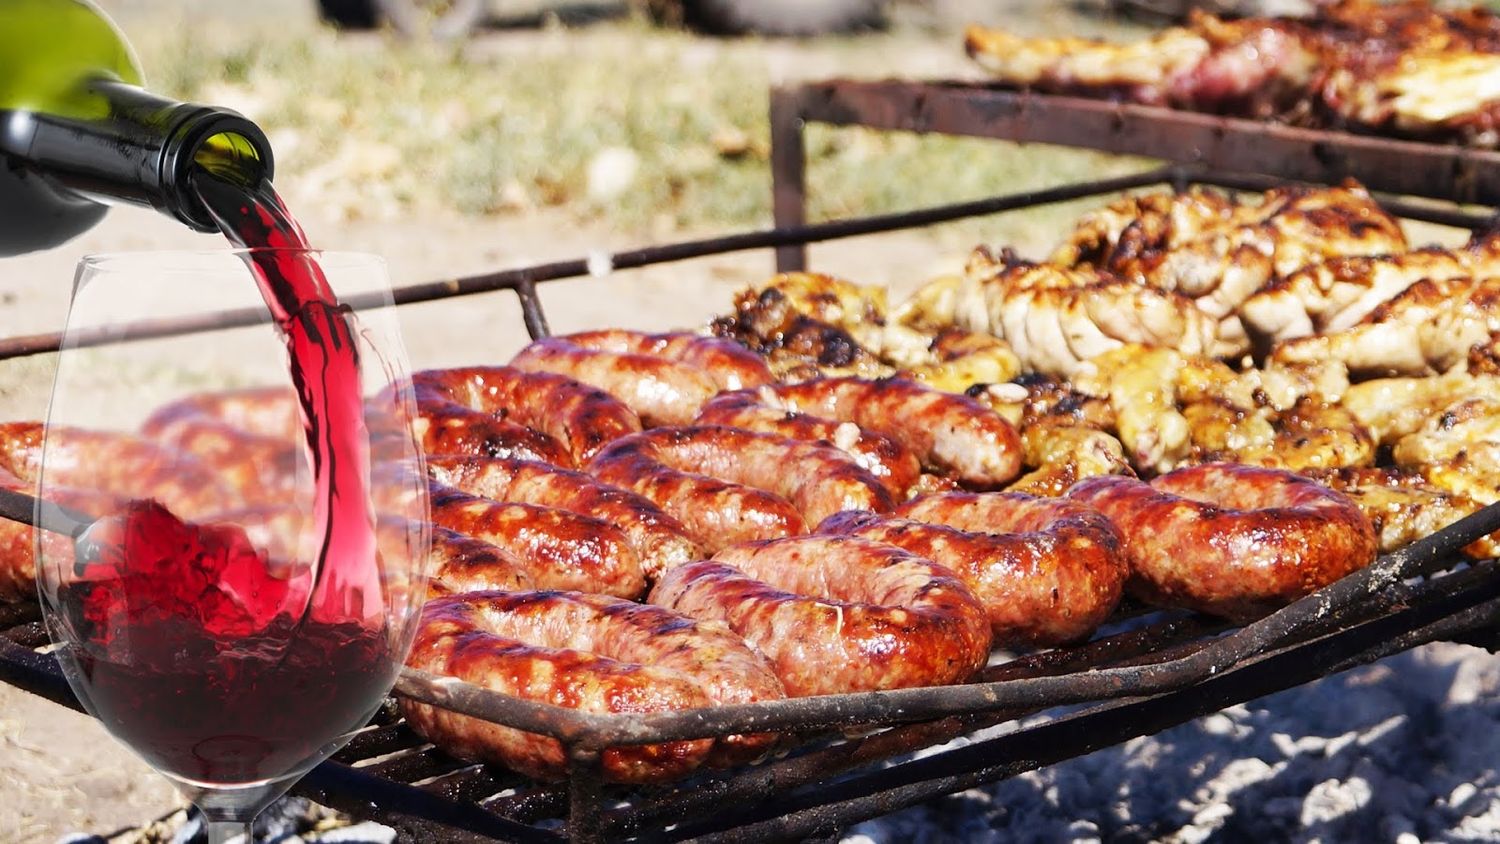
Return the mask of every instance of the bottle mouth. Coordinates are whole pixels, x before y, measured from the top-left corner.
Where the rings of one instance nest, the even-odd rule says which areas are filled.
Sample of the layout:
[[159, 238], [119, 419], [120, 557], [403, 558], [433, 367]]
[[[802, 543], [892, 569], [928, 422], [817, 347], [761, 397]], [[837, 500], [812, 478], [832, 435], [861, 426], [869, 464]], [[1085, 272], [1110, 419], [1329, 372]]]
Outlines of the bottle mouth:
[[172, 133], [177, 137], [165, 146], [161, 171], [164, 181], [163, 187], [176, 199], [171, 204], [175, 217], [200, 232], [218, 232], [219, 228], [193, 187], [192, 173], [202, 170], [220, 179], [249, 188], [271, 179], [274, 172], [274, 159], [268, 139], [259, 127], [239, 114], [226, 109], [198, 106], [188, 106], [193, 110]]

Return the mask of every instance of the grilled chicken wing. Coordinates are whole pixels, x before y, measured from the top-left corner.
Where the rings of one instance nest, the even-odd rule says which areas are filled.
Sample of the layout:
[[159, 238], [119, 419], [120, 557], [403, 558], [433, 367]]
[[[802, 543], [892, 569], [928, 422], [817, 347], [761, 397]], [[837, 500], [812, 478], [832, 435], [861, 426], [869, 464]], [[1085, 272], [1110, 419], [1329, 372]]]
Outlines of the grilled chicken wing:
[[[1478, 510], [1482, 505], [1471, 499], [1442, 490], [1419, 473], [1397, 468], [1352, 467], [1336, 469], [1303, 471], [1305, 475], [1345, 494], [1359, 507], [1374, 527], [1383, 553], [1398, 550], [1441, 529]], [[1492, 535], [1467, 546], [1463, 552], [1472, 558], [1483, 559], [1500, 556], [1500, 535]]]
[[997, 258], [983, 248], [973, 253], [963, 279], [940, 279], [916, 298], [925, 307], [901, 312], [906, 319], [931, 325], [953, 325], [998, 336], [1010, 344], [1024, 368], [1046, 375], [1070, 376], [1084, 361], [1129, 343], [1161, 346], [1196, 355], [1213, 347], [1215, 340], [1214, 322], [1183, 295], [1155, 289], [1088, 268], [1073, 269], [1022, 261], [1007, 253]]
[[1347, 330], [1291, 339], [1275, 345], [1271, 360], [1295, 365], [1333, 359], [1344, 362], [1352, 371], [1369, 375], [1429, 375], [1463, 369], [1474, 346], [1490, 342], [1492, 336], [1500, 332], [1500, 277], [1482, 278], [1459, 277], [1442, 280], [1423, 279], [1375, 309]]

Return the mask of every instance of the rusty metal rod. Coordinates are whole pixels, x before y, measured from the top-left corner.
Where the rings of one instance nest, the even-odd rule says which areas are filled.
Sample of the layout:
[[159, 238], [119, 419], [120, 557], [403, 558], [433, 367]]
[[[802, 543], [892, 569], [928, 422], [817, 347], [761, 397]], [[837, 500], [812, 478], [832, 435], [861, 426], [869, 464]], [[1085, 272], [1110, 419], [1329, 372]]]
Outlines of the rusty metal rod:
[[[1141, 173], [1036, 190], [925, 209], [786, 228], [776, 228], [629, 250], [605, 256], [612, 269], [630, 269], [737, 251], [839, 239], [1033, 207], [1148, 186], [1165, 181], [1167, 171], [1155, 170]], [[395, 288], [388, 297], [383, 293], [350, 296], [344, 303], [357, 311], [509, 289], [519, 291], [540, 282], [587, 276], [591, 271], [591, 260], [581, 258]], [[178, 318], [144, 321], [72, 333], [69, 348], [74, 348], [173, 336], [265, 323], [264, 310], [242, 309]], [[0, 360], [58, 351], [64, 338], [60, 331], [0, 340]], [[548, 327], [533, 294], [532, 314], [523, 297], [527, 329], [534, 336], [545, 336]]]
[[1500, 152], [1282, 125], [1270, 122], [1078, 97], [1036, 94], [960, 82], [929, 82], [829, 80], [786, 89], [800, 117], [810, 122], [1054, 144], [1203, 165], [1213, 169], [1257, 172], [1330, 184], [1349, 176], [1375, 190], [1461, 202], [1500, 205]]

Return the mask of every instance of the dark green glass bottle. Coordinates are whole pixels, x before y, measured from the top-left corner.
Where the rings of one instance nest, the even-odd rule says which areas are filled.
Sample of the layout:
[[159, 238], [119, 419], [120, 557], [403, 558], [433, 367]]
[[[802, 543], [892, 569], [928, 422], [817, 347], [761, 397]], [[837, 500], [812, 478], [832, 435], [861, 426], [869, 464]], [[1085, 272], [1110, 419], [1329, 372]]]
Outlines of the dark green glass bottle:
[[87, 0], [0, 0], [0, 257], [54, 246], [88, 229], [104, 215], [107, 204], [122, 203], [153, 207], [202, 232], [218, 229], [189, 186], [188, 175], [195, 166], [252, 184], [270, 178], [274, 163], [265, 133], [244, 117], [227, 109], [175, 101], [145, 91], [134, 55], [113, 23]]

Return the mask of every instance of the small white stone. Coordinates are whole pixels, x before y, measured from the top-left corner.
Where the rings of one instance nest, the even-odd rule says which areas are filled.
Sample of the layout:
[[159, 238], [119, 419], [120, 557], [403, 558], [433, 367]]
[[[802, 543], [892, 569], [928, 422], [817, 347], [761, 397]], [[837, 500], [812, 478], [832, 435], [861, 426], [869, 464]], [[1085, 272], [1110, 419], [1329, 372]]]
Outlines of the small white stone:
[[640, 165], [639, 156], [633, 150], [623, 147], [609, 147], [597, 153], [589, 163], [587, 169], [587, 191], [589, 198], [597, 202], [604, 202], [617, 198], [628, 190], [636, 178]]
[[1466, 803], [1478, 793], [1478, 788], [1470, 782], [1463, 782], [1454, 788], [1448, 797], [1447, 802], [1450, 807], [1459, 807]]
[[340, 841], [361, 844], [393, 844], [397, 836], [396, 830], [373, 822], [364, 822], [350, 826], [331, 830], [321, 834], [316, 840], [322, 844], [339, 844]]

